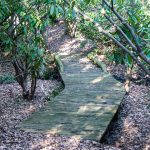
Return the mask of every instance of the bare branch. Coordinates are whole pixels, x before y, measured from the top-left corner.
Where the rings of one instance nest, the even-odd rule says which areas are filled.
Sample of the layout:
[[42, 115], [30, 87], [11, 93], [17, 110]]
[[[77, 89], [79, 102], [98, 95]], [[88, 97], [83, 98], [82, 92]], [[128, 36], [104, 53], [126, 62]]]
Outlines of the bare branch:
[[150, 64], [150, 59], [147, 58], [145, 54], [141, 51], [139, 54], [139, 50], [138, 52], [137, 48], [132, 42], [126, 35], [121, 28], [117, 25], [115, 23], [110, 17], [105, 14], [104, 15], [109, 22], [114, 26], [116, 27], [116, 28], [126, 40], [131, 47], [132, 47], [134, 51], [138, 53], [140, 58], [144, 60], [146, 63]]
[[115, 1], [111, 0], [111, 6], [113, 10], [114, 8], [114, 2]]
[[143, 62], [140, 62], [138, 58], [129, 50], [118, 41], [109, 33], [108, 32], [104, 32], [104, 29], [102, 33], [111, 39], [121, 48], [132, 57], [132, 59], [136, 62], [138, 66], [142, 68], [149, 76], [150, 74], [150, 70], [147, 69], [142, 63]]
[[116, 27], [116, 28], [126, 40], [131, 47], [136, 51], [137, 51], [137, 49], [133, 43], [131, 41], [126, 35], [121, 28], [117, 25], [115, 23], [110, 17], [105, 14], [104, 15], [109, 22], [115, 27]]
[[106, 0], [102, 0], [104, 1], [102, 2], [106, 4], [107, 7], [108, 5], [108, 7], [116, 16], [121, 22], [130, 32], [132, 36], [137, 47], [137, 49], [140, 53], [142, 51], [140, 46], [137, 40], [137, 37], [133, 29], [132, 28], [121, 15], [119, 15], [115, 9], [113, 8], [115, 7], [111, 7]]

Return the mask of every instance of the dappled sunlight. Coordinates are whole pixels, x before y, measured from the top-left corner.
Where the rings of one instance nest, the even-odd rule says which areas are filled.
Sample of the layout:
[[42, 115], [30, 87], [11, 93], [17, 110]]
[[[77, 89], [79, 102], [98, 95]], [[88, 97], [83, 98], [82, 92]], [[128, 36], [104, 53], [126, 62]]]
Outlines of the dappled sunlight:
[[[107, 106], [103, 106], [103, 107], [106, 113], [115, 113], [117, 109], [116, 109], [117, 107], [115, 107], [115, 105], [110, 105], [109, 103]], [[113, 107], [114, 106], [114, 107]]]
[[27, 108], [20, 111], [21, 113], [30, 114], [36, 110], [36, 107], [31, 105], [32, 106], [27, 107]]
[[94, 130], [94, 126], [88, 124], [86, 125], [85, 126], [85, 130]]
[[[66, 50], [68, 53], [69, 56], [72, 51], [73, 50], [79, 48], [80, 44], [75, 42], [77, 41], [76, 40], [72, 40], [68, 42], [63, 44], [63, 45], [60, 46], [60, 50], [59, 54], [61, 54], [62, 55]], [[75, 45], [75, 43], [76, 43], [76, 44]]]
[[[48, 149], [50, 150], [59, 149], [59, 150], [63, 149], [64, 150], [66, 145], [67, 148], [69, 144], [69, 147], [71, 147], [71, 149], [77, 149], [80, 144], [81, 140], [82, 140], [80, 135], [75, 136], [65, 137], [62, 136], [58, 137], [54, 135], [47, 133], [45, 133], [45, 138], [34, 142], [34, 143], [31, 144], [31, 148], [34, 149], [41, 149], [46, 150], [48, 146]], [[60, 142], [54, 142], [58, 140]]]
[[82, 69], [82, 71], [87, 71], [93, 67], [89, 64], [88, 63], [85, 67], [85, 68]]
[[50, 130], [46, 131], [47, 135], [48, 133], [53, 134], [57, 134], [61, 133], [61, 129], [63, 126], [63, 124], [58, 124], [57, 126], [56, 124], [54, 128], [53, 126]]
[[80, 113], [78, 114], [83, 113], [84, 113], [88, 111], [90, 111], [91, 112], [100, 110], [102, 107], [103, 106], [94, 106], [93, 108], [93, 103], [89, 104], [88, 104], [84, 106], [80, 106], [78, 112], [76, 113]]
[[114, 85], [118, 87], [119, 87], [121, 83], [120, 84], [119, 82]]
[[[141, 89], [135, 90], [130, 87], [131, 91], [126, 94], [123, 83], [126, 79], [126, 73], [129, 69], [127, 64], [131, 63], [133, 71], [130, 77], [138, 84], [142, 83], [143, 79], [146, 86], [147, 82], [147, 77], [145, 73], [143, 74], [139, 67], [149, 74], [147, 63], [147, 38], [145, 25], [139, 26], [134, 34], [134, 25], [131, 21], [135, 22], [131, 12], [126, 22], [126, 15], [119, 16], [123, 7], [130, 11], [130, 6], [125, 6], [121, 7], [120, 3], [116, 3], [119, 13], [115, 10], [113, 2], [107, 4], [106, 0], [103, 1], [105, 6], [102, 5], [101, 17], [96, 15], [99, 8], [95, 5], [84, 11], [76, 9], [76, 2], [73, 11], [66, 5], [62, 5], [57, 1], [53, 5], [50, 0], [47, 6], [41, 0], [37, 6], [24, 0], [18, 5], [14, 5], [14, 9], [8, 9], [10, 13], [3, 12], [6, 15], [1, 15], [2, 22], [0, 46], [2, 50], [2, 64], [3, 62], [3, 54], [10, 62], [12, 56], [14, 57], [13, 64], [15, 69], [16, 75], [13, 82], [17, 80], [20, 85], [12, 84], [6, 86], [2, 76], [0, 88], [0, 95], [1, 99], [0, 112], [1, 123], [0, 130], [2, 137], [0, 137], [0, 149], [17, 149], [30, 149], [37, 150], [41, 149], [60, 150], [65, 150], [69, 147], [70, 150], [81, 149], [90, 150], [95, 150], [95, 148], [88, 148], [92, 145], [91, 140], [101, 142], [99, 139], [112, 133], [107, 144], [113, 143], [118, 148], [123, 145], [131, 144], [135, 142], [134, 148], [136, 149], [139, 141], [144, 143], [145, 137], [150, 136], [148, 131], [149, 127], [147, 105], [147, 101], [144, 96], [145, 90]], [[13, 66], [6, 65], [6, 70], [3, 71], [3, 65], [0, 63], [0, 73], [7, 72], [14, 73]], [[124, 38], [126, 43], [122, 40], [119, 40], [114, 34], [117, 30], [124, 33], [122, 37], [117, 33], [121, 39]], [[78, 38], [69, 35], [73, 28], [77, 34]], [[115, 24], [118, 18], [125, 28]], [[136, 40], [137, 33], [141, 36], [140, 43]], [[142, 50], [143, 45], [146, 49], [143, 53], [135, 53]], [[129, 58], [124, 57], [124, 53], [129, 51]], [[107, 28], [107, 24], [106, 20], [110, 22], [112, 26]], [[108, 37], [108, 39], [98, 34], [98, 31]], [[85, 139], [88, 149], [81, 141]], [[102, 27], [99, 25], [100, 21], [105, 28], [102, 32]], [[103, 7], [110, 10], [112, 14], [103, 9]], [[131, 36], [127, 36], [127, 31], [131, 31]], [[117, 68], [115, 65], [119, 63], [123, 64]], [[27, 85], [28, 75], [31, 83]], [[98, 149], [103, 149], [103, 145], [100, 144]], [[121, 47], [118, 49], [112, 41]], [[56, 79], [58, 83], [50, 82]], [[78, 13], [80, 14], [79, 18], [75, 18]], [[10, 52], [5, 51], [9, 46]], [[22, 97], [22, 95], [27, 98], [25, 101]], [[143, 11], [139, 15], [144, 16]], [[36, 88], [35, 96], [32, 96]], [[148, 5], [143, 3], [144, 8]], [[17, 18], [21, 16], [22, 21]], [[138, 7], [143, 6], [137, 3]], [[49, 8], [50, 13], [46, 13]], [[14, 52], [14, 42], [16, 50]], [[63, 83], [63, 93], [61, 87]], [[108, 33], [109, 29], [113, 32]], [[28, 9], [31, 5], [28, 15]], [[115, 14], [116, 18], [111, 15]], [[37, 13], [33, 12], [37, 9]], [[8, 33], [4, 31], [8, 29]], [[150, 148], [146, 146], [146, 150]], [[146, 17], [145, 22], [148, 22]], [[131, 60], [133, 57], [134, 63]], [[118, 140], [114, 141], [115, 137]], [[121, 80], [122, 83], [117, 82]], [[112, 75], [117, 79], [115, 80]], [[145, 111], [146, 115], [143, 115]]]
[[130, 134], [134, 134], [138, 133], [138, 127], [134, 126], [134, 124], [127, 119], [129, 118], [125, 119], [124, 124], [124, 128], [123, 129], [124, 131], [129, 133]]
[[97, 77], [97, 78], [91, 81], [90, 83], [94, 84], [97, 83], [101, 82], [104, 78], [105, 77]]
[[79, 63], [83, 64], [87, 64], [92, 66], [93, 68], [93, 66], [90, 62], [89, 64], [89, 59], [86, 57], [81, 58], [79, 59]]
[[69, 54], [69, 48], [68, 50], [61, 52], [61, 56], [68, 56]]

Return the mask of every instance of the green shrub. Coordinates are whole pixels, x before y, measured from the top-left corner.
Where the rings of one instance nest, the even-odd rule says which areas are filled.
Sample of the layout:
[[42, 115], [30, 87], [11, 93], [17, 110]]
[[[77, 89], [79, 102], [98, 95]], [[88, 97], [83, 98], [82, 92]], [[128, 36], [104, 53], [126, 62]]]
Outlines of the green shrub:
[[15, 79], [14, 75], [10, 74], [3, 74], [5, 75], [0, 75], [0, 84], [8, 84], [16, 82], [15, 81]]

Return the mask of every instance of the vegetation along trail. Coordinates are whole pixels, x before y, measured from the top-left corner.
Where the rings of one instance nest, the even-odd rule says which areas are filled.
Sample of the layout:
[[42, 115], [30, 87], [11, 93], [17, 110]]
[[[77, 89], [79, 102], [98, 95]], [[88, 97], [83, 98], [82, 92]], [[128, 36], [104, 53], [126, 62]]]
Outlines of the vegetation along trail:
[[30, 118], [21, 124], [21, 129], [34, 131], [38, 132], [39, 131], [43, 131], [63, 135], [67, 135], [81, 138], [99, 140], [106, 129], [109, 123], [117, 110], [118, 106], [125, 95], [125, 91], [123, 87], [123, 84], [114, 79], [110, 74], [102, 72], [100, 69], [96, 68], [88, 61], [87, 56], [82, 52], [77, 51], [71, 54], [64, 50], [64, 53], [58, 53], [61, 55], [62, 61], [64, 65], [64, 70], [61, 74], [63, 80], [65, 85], [65, 89], [57, 96], [51, 99], [47, 106], [46, 106], [38, 112], [34, 113]]

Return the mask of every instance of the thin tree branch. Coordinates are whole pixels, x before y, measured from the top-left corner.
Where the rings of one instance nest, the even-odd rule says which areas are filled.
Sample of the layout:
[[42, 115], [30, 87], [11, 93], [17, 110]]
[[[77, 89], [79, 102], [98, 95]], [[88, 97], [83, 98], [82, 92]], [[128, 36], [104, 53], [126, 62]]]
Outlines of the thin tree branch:
[[131, 47], [132, 47], [134, 51], [138, 53], [140, 58], [146, 62], [146, 63], [150, 64], [150, 59], [147, 58], [145, 54], [141, 51], [139, 54], [139, 51], [138, 52], [137, 48], [132, 42], [126, 35], [121, 28], [117, 25], [116, 24], [110, 17], [105, 14], [104, 15], [109, 22], [114, 26], [116, 27], [116, 28], [126, 40]]
[[137, 37], [134, 31], [131, 26], [126, 22], [128, 21], [125, 21], [125, 20], [122, 16], [118, 14], [116, 10], [115, 11], [114, 7], [110, 6], [106, 0], [102, 0], [104, 1], [102, 2], [106, 4], [107, 7], [108, 5], [108, 7], [116, 16], [121, 22], [130, 32], [132, 36], [137, 47], [137, 49], [140, 53], [142, 50], [137, 40]]
[[111, 0], [111, 6], [113, 10], [114, 8], [114, 2], [115, 1]]
[[117, 25], [115, 23], [110, 17], [105, 14], [104, 13], [105, 18], [117, 29], [126, 40], [131, 47], [136, 51], [137, 51], [137, 48], [136, 47], [126, 35], [121, 28]]
[[106, 32], [103, 30], [102, 33], [111, 39], [120, 47], [127, 53], [128, 53], [137, 64], [137, 65], [143, 69], [149, 76], [150, 74], [150, 70], [147, 69], [142, 63], [143, 62], [140, 62], [138, 58], [129, 50], [123, 45], [113, 37], [110, 33]]

